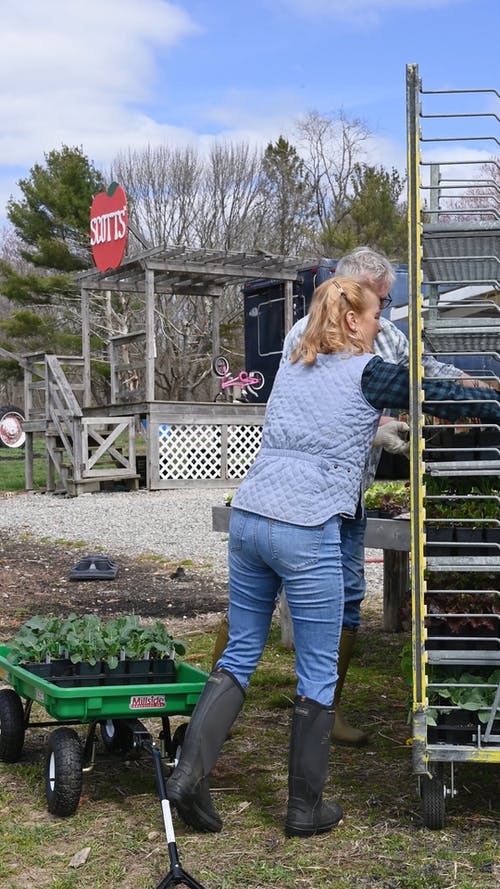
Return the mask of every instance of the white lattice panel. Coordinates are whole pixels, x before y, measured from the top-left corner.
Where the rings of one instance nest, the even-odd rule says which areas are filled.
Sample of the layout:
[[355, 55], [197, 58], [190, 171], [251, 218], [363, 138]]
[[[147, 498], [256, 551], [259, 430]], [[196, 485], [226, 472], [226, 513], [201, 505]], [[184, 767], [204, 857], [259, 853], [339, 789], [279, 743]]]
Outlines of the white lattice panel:
[[[164, 480], [215, 480], [223, 478], [222, 469], [223, 426], [204, 424], [160, 424], [158, 428], [159, 442], [159, 479]], [[227, 479], [236, 480], [243, 478], [254, 461], [260, 446], [262, 427], [258, 425], [235, 425], [227, 425]]]
[[160, 479], [184, 480], [193, 479], [217, 479], [221, 477], [221, 426], [164, 424], [159, 426], [159, 473]]
[[262, 425], [228, 425], [227, 466], [227, 479], [242, 479], [246, 474], [255, 460], [260, 447], [262, 432]]

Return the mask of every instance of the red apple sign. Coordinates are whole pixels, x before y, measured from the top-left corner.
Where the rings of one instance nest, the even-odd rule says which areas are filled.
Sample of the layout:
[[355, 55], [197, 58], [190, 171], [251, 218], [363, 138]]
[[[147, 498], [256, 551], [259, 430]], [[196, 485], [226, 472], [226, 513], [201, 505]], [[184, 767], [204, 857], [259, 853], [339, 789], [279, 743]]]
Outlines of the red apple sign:
[[103, 272], [118, 267], [122, 260], [126, 247], [128, 232], [128, 215], [126, 195], [123, 188], [116, 183], [112, 183], [106, 192], [99, 192], [93, 199], [90, 212], [90, 240], [94, 261], [98, 269]]

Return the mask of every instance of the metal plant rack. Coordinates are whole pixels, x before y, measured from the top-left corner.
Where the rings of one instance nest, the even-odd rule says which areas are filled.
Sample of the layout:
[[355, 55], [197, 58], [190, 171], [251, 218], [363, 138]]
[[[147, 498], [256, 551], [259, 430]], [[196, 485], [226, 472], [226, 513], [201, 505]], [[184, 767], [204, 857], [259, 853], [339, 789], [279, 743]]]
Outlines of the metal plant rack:
[[[500, 427], [494, 424], [438, 425], [423, 414], [424, 388], [422, 357], [424, 349], [439, 358], [452, 355], [461, 368], [498, 390], [500, 373], [500, 199], [498, 158], [489, 162], [494, 175], [487, 176], [483, 153], [498, 143], [500, 114], [483, 113], [486, 103], [499, 102], [498, 90], [423, 90], [417, 65], [407, 65], [408, 206], [409, 210], [409, 303], [412, 509], [411, 516], [413, 643], [413, 767], [418, 779], [424, 825], [431, 829], [442, 829], [445, 818], [445, 800], [458, 794], [454, 764], [466, 762], [500, 763], [500, 684], [490, 678], [500, 666]], [[457, 705], [457, 687], [483, 698], [476, 712]], [[428, 155], [438, 147], [443, 158], [439, 166]], [[472, 160], [471, 140], [478, 146], [477, 161]], [[457, 100], [465, 107], [456, 115]], [[486, 125], [496, 132], [483, 132]]]

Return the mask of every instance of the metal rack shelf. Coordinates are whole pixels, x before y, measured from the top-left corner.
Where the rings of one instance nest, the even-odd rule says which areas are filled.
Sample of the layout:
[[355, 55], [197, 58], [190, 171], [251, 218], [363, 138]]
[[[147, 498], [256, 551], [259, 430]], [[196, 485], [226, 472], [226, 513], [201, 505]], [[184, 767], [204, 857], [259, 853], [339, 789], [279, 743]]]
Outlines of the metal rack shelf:
[[474, 224], [469, 222], [444, 224], [440, 223], [429, 223], [423, 225], [423, 241], [424, 245], [423, 268], [429, 281], [438, 282], [448, 281], [461, 283], [488, 282], [497, 286], [500, 279], [500, 223], [483, 221]]
[[[471, 367], [480, 368], [484, 383], [499, 389], [500, 367], [500, 195], [496, 181], [499, 163], [492, 159], [493, 172], [486, 177], [484, 160], [471, 161], [467, 128], [478, 114], [459, 114], [465, 134], [458, 138], [449, 133], [448, 92], [437, 91], [442, 114], [425, 114], [424, 99], [433, 91], [423, 90], [416, 65], [407, 66], [407, 96], [410, 297], [409, 301], [411, 454], [410, 475], [413, 490], [411, 525], [413, 574], [414, 768], [419, 778], [424, 823], [433, 830], [444, 826], [444, 798], [447, 794], [441, 762], [451, 766], [451, 795], [455, 795], [454, 762], [500, 762], [500, 683], [493, 679], [500, 664], [500, 427], [494, 424], [460, 437], [460, 427], [435, 426], [422, 413], [425, 394], [421, 356], [424, 349], [449, 363], [465, 354]], [[479, 103], [485, 103], [484, 92], [500, 98], [499, 90], [464, 90]], [[430, 159], [434, 143], [439, 143], [443, 160], [439, 166]], [[444, 142], [454, 146], [445, 158]], [[500, 125], [500, 114], [492, 114], [490, 119]], [[471, 698], [461, 696], [470, 688]]]
[[[479, 666], [483, 666], [491, 664], [494, 668], [498, 661], [499, 650], [479, 649], [472, 651], [464, 647], [463, 649], [447, 650], [432, 649], [428, 651], [427, 658], [429, 664], [468, 666], [474, 665]], [[496, 641], [500, 644], [500, 640]]]
[[471, 572], [479, 572], [500, 571], [500, 557], [487, 557], [479, 556], [455, 557], [428, 557], [426, 561], [429, 569], [433, 571], [448, 572], [454, 571]]
[[468, 318], [459, 320], [441, 319], [435, 322], [429, 321], [425, 329], [424, 338], [426, 344], [431, 351], [456, 354], [458, 352], [493, 352], [497, 350], [500, 342], [500, 320], [493, 318], [482, 318], [478, 319]]
[[430, 475], [438, 476], [487, 475], [499, 476], [500, 468], [500, 460], [494, 460], [488, 461], [462, 461], [458, 462], [452, 461], [448, 462], [426, 463], [426, 473]]

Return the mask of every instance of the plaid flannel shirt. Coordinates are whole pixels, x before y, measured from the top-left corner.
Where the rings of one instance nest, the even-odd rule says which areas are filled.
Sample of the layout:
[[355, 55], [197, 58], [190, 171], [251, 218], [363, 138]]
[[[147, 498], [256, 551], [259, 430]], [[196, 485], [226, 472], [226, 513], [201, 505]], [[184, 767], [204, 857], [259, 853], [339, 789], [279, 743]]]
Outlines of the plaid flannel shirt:
[[[382, 360], [405, 369], [409, 368], [409, 344], [405, 335], [390, 321], [381, 316], [380, 320], [381, 330], [374, 341], [374, 351]], [[427, 376], [448, 379], [457, 379], [464, 376], [463, 372], [452, 365], [439, 362], [431, 355], [423, 353], [423, 364]], [[308, 315], [296, 322], [285, 338], [282, 353], [281, 364], [291, 359], [291, 354], [298, 345], [307, 325]], [[374, 480], [382, 452], [382, 448], [372, 448], [369, 463], [365, 471], [364, 490], [368, 488]], [[384, 415], [391, 415], [392, 410], [386, 407], [388, 403], [387, 397], [382, 405]], [[408, 401], [408, 381], [406, 387], [406, 398]], [[395, 409], [398, 405], [391, 403], [391, 408]], [[408, 408], [407, 402], [404, 407]]]
[[[452, 420], [459, 420], [478, 415], [483, 422], [500, 423], [500, 393], [494, 389], [479, 387], [466, 387], [446, 379], [424, 379], [424, 389], [425, 399], [423, 405], [424, 413]], [[401, 410], [409, 409], [409, 370], [400, 364], [385, 363], [379, 356], [374, 356], [364, 370], [361, 383], [363, 395], [372, 406], [380, 410], [387, 406]], [[477, 402], [485, 402], [479, 411]]]

